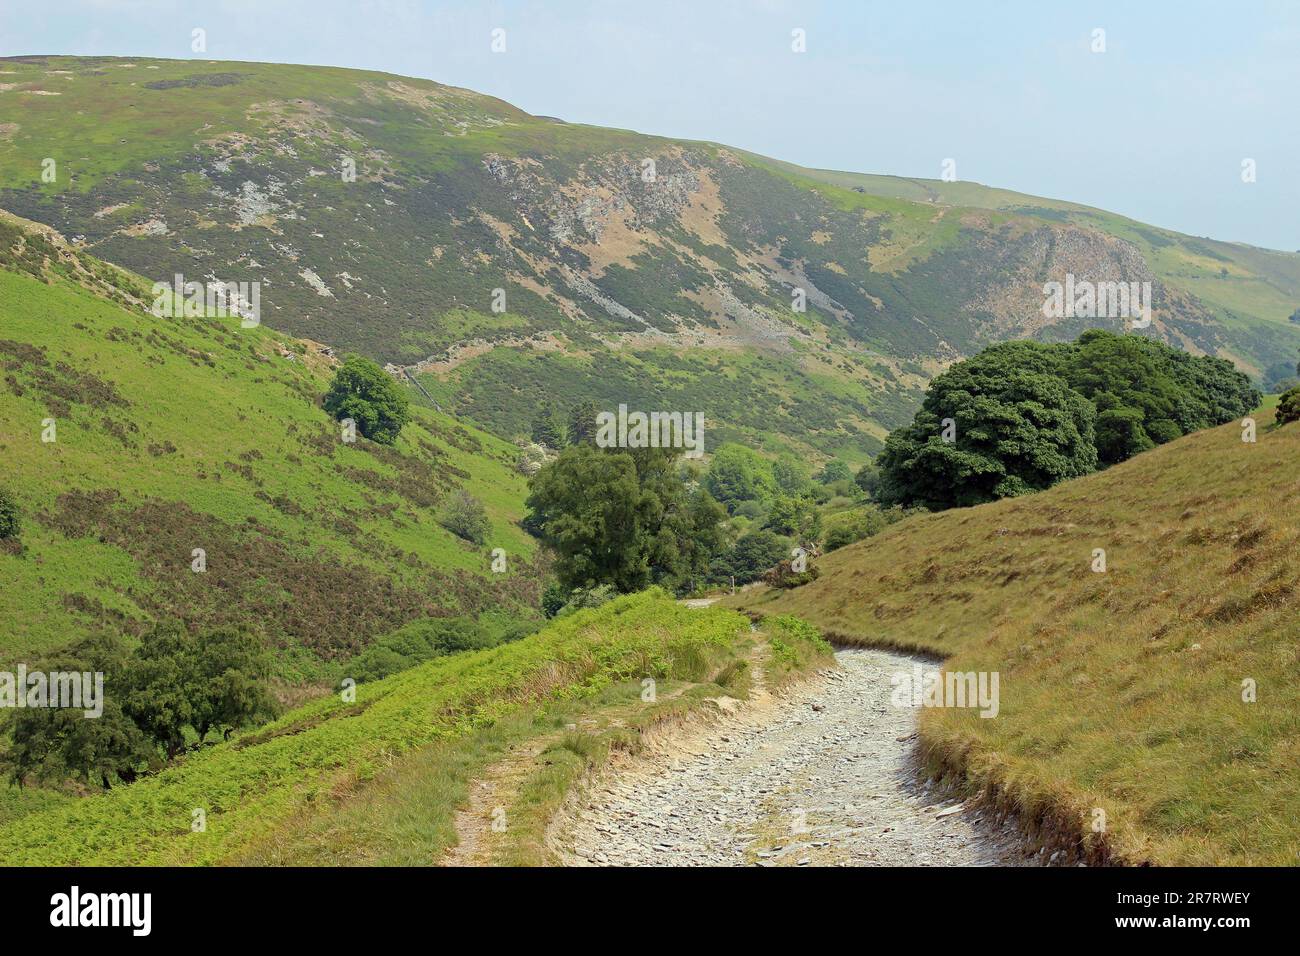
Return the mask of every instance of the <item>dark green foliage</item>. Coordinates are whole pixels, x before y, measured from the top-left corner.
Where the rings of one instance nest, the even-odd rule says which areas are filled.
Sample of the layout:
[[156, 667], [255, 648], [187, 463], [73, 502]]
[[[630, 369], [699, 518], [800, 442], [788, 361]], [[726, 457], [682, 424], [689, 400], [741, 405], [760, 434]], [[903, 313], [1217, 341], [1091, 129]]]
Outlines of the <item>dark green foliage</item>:
[[396, 381], [374, 362], [357, 356], [350, 356], [337, 371], [323, 402], [324, 409], [338, 420], [352, 418], [363, 436], [378, 443], [388, 445], [394, 444], [402, 428], [409, 420], [408, 399]]
[[1225, 360], [1209, 357], [1195, 357], [1145, 337], [1091, 330], [1082, 334], [1074, 345], [1058, 346], [1064, 357], [1063, 375], [1070, 387], [1094, 403], [1098, 412], [1097, 437], [1098, 456], [1102, 465], [1113, 464], [1183, 434], [1232, 420], [1256, 407], [1262, 397], [1245, 376]]
[[[917, 504], [934, 509], [974, 504], [1036, 490], [1116, 462], [1189, 432], [1232, 420], [1257, 406], [1261, 397], [1246, 377], [1223, 359], [1191, 356], [1147, 338], [1090, 329], [1073, 344], [1003, 343], [955, 365], [933, 381], [912, 424], [892, 432], [877, 463], [880, 473], [878, 496], [883, 503]], [[942, 440], [943, 419], [955, 421], [955, 442]]]
[[854, 482], [861, 491], [871, 497], [875, 497], [879, 484], [880, 478], [879, 471], [874, 462], [868, 462], [861, 467], [854, 478]]
[[157, 752], [141, 729], [124, 713], [121, 700], [126, 679], [128, 656], [119, 639], [101, 632], [34, 668], [49, 671], [103, 673], [103, 712], [98, 718], [86, 718], [82, 710], [63, 708], [24, 708], [15, 712], [12, 729], [12, 745], [3, 759], [13, 780], [21, 785], [28, 777], [40, 782], [61, 782], [70, 778], [108, 789], [115, 780], [131, 782], [140, 769], [157, 760]]
[[789, 540], [779, 537], [771, 531], [763, 529], [742, 534], [733, 546], [713, 561], [710, 570], [710, 578], [717, 583], [729, 584], [733, 576], [737, 585], [745, 584], [758, 579], [764, 573], [789, 555], [791, 548]]
[[718, 526], [724, 516], [721, 508], [703, 491], [690, 492], [676, 471], [675, 451], [658, 449], [616, 450], [578, 444], [567, 449], [532, 479], [527, 505], [544, 541], [557, 553], [557, 576], [564, 588], [593, 587], [606, 583], [625, 593], [656, 584], [679, 590], [702, 576], [718, 544]]
[[15, 538], [20, 534], [21, 528], [20, 512], [17, 503], [6, 490], [0, 488], [0, 540]]
[[220, 628], [194, 635], [178, 624], [165, 624], [148, 631], [135, 651], [128, 654], [118, 638], [101, 632], [39, 667], [43, 671], [101, 672], [104, 687], [102, 716], [87, 719], [82, 710], [65, 708], [36, 708], [20, 710], [13, 725], [13, 746], [7, 758], [12, 776], [19, 782], [30, 776], [43, 781], [61, 781], [71, 777], [108, 788], [115, 779], [130, 783], [142, 769], [160, 765], [160, 749], [169, 760], [184, 751], [190, 734], [201, 743], [214, 729], [225, 732], [272, 718], [276, 707], [266, 684], [271, 661], [259, 636], [232, 628]]
[[459, 537], [476, 545], [484, 544], [491, 529], [491, 525], [484, 506], [481, 501], [463, 490], [459, 490], [452, 495], [439, 516], [439, 523]]
[[532, 441], [553, 449], [565, 448], [568, 426], [553, 403], [547, 402], [541, 406], [532, 421], [530, 433]]
[[595, 439], [598, 410], [595, 401], [585, 400], [574, 406], [570, 413], [567, 433], [568, 443], [572, 445], [593, 443]]
[[465, 616], [423, 619], [411, 622], [394, 632], [381, 638], [354, 659], [347, 667], [347, 674], [359, 681], [377, 680], [431, 659], [465, 651], [485, 649], [516, 640], [537, 630], [539, 625], [536, 621], [499, 613], [486, 613], [476, 620]]
[[[1043, 489], [1059, 481], [1088, 473], [1098, 465], [1094, 431], [1095, 407], [1058, 377], [1061, 363], [1057, 349], [1029, 341], [996, 345], [954, 366], [934, 380], [912, 424], [891, 433], [877, 462], [881, 475], [879, 498], [884, 504], [919, 504], [932, 509], [969, 505]], [[955, 423], [955, 441], [943, 441], [944, 419]]]
[[1300, 386], [1291, 389], [1280, 396], [1276, 412], [1276, 422], [1280, 425], [1295, 421], [1300, 420]]
[[155, 741], [172, 758], [185, 748], [186, 730], [193, 730], [201, 743], [212, 730], [230, 731], [269, 718], [275, 709], [265, 684], [271, 665], [260, 637], [234, 628], [221, 628], [195, 635], [178, 624], [162, 624], [145, 633], [127, 668], [124, 711], [148, 737]]
[[552, 582], [544, 589], [541, 600], [541, 608], [546, 618], [554, 618], [565, 605], [569, 596], [570, 591], [557, 582]]

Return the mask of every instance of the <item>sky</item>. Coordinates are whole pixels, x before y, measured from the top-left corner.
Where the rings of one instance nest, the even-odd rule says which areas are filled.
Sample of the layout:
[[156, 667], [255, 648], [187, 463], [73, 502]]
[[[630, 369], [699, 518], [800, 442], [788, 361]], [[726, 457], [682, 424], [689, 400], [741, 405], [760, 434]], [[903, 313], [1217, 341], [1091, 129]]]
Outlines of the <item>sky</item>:
[[[271, 61], [356, 67], [424, 77], [498, 96], [532, 113], [668, 136], [719, 142], [813, 167], [939, 179], [945, 158], [954, 160], [957, 178], [1092, 205], [1191, 234], [1300, 252], [1300, 3], [1185, 0], [1098, 2], [799, 0], [135, 0], [14, 0], [0, 4], [0, 55], [53, 53]], [[206, 30], [207, 53], [191, 52], [191, 31]], [[493, 52], [493, 30], [504, 30], [504, 52]], [[1254, 182], [1242, 181], [1246, 160], [1253, 160]], [[805, 50], [795, 53], [795, 30], [803, 31]]]

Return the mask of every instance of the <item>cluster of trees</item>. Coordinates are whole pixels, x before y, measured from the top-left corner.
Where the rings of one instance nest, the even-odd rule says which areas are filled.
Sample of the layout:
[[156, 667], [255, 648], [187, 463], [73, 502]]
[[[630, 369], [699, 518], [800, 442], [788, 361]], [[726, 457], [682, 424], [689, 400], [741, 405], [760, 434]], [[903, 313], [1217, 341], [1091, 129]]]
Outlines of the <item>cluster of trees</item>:
[[975, 504], [1034, 491], [1121, 461], [1192, 431], [1230, 421], [1256, 408], [1262, 396], [1228, 360], [1190, 355], [1148, 338], [1091, 329], [1073, 343], [1052, 344], [1024, 341], [996, 344], [934, 378], [912, 423], [892, 432], [876, 462], [879, 472], [877, 496], [885, 505], [922, 506], [933, 510]]
[[219, 732], [228, 738], [232, 730], [271, 718], [276, 707], [267, 685], [271, 663], [260, 636], [237, 628], [218, 628], [195, 634], [177, 624], [160, 624], [145, 634], [139, 646], [129, 653], [119, 639], [107, 633], [96, 634], [32, 670], [103, 673], [103, 713], [98, 717], [85, 717], [82, 710], [63, 708], [25, 708], [12, 711], [12, 745], [5, 757], [12, 778], [20, 785], [28, 779], [59, 782], [74, 778], [109, 789], [115, 779], [129, 783], [142, 771], [154, 769], [183, 752], [190, 743], [203, 743], [210, 734]]
[[571, 407], [567, 413], [562, 413], [554, 403], [544, 403], [538, 410], [531, 423], [531, 441], [550, 449], [559, 450], [571, 445], [589, 444], [595, 441], [596, 419], [599, 411], [594, 401], [583, 401]]
[[375, 362], [358, 356], [349, 356], [338, 369], [323, 399], [323, 409], [338, 420], [353, 419], [357, 429], [365, 438], [380, 444], [393, 445], [405, 424], [410, 420], [409, 401], [399, 384]]
[[[823, 506], [860, 504], [877, 480], [869, 465], [856, 475], [843, 461], [832, 460], [815, 475], [804, 461], [787, 453], [770, 460], [739, 444], [721, 444], [704, 473], [669, 449], [599, 449], [581, 426], [594, 420], [594, 410], [577, 407], [565, 432], [567, 447], [532, 478], [525, 527], [548, 544], [556, 557], [557, 584], [543, 597], [547, 615], [604, 600], [608, 595], [658, 585], [680, 593], [708, 584], [749, 583], [790, 557], [796, 546], [814, 552], [823, 536]], [[840, 521], [837, 541], [842, 544], [876, 532], [887, 520]], [[535, 441], [560, 440], [554, 430], [534, 432]]]

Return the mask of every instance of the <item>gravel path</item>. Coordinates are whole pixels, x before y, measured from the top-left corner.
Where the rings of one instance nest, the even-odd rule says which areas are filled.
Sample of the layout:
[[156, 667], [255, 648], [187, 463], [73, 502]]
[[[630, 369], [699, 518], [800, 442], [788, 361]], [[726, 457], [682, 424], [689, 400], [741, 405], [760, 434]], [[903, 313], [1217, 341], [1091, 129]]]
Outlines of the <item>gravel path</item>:
[[916, 784], [911, 762], [915, 741], [916, 712], [890, 705], [891, 673], [910, 670], [916, 659], [887, 651], [855, 649], [838, 651], [839, 670], [829, 670], [777, 700], [762, 694], [732, 719], [672, 736], [598, 780], [584, 801], [559, 825], [557, 842], [572, 865], [1015, 865], [1023, 862], [1025, 852], [1012, 823], [997, 827]]

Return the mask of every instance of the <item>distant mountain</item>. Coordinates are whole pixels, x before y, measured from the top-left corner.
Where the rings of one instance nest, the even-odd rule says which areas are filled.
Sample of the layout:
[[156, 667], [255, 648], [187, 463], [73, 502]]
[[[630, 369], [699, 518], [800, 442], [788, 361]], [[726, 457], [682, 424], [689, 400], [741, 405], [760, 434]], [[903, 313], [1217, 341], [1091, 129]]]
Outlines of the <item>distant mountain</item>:
[[507, 437], [523, 431], [539, 403], [581, 401], [704, 412], [714, 445], [725, 438], [858, 462], [878, 450], [886, 431], [910, 419], [926, 380], [949, 361], [1007, 337], [1073, 338], [1085, 327], [1134, 328], [1123, 317], [1044, 316], [1045, 283], [1150, 283], [1152, 322], [1137, 330], [1193, 351], [1223, 354], [1256, 376], [1293, 359], [1300, 344], [1300, 255], [1183, 236], [1094, 209], [980, 186], [805, 169], [717, 144], [674, 140], [532, 116], [497, 99], [424, 80], [327, 67], [117, 58], [19, 57], [0, 61], [0, 207], [56, 228], [102, 258], [155, 278], [261, 283], [262, 320], [269, 326], [410, 369], [441, 408]]

